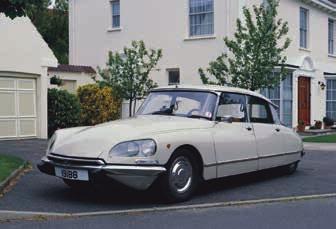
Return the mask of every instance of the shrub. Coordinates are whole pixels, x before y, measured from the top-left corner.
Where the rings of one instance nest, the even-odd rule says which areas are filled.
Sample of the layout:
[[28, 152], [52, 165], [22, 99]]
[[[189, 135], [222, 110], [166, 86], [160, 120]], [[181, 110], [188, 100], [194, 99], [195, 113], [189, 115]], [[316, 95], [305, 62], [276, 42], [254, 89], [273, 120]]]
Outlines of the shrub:
[[77, 93], [80, 101], [81, 107], [81, 125], [94, 125], [105, 122], [117, 119], [120, 117], [120, 110], [121, 104], [120, 100], [113, 96], [111, 88], [106, 86], [104, 87], [100, 87], [96, 84], [88, 84], [78, 88]]
[[50, 80], [50, 84], [55, 85], [61, 86], [62, 84], [62, 79], [61, 79], [55, 75], [56, 76], [51, 77]]
[[323, 121], [326, 126], [330, 126], [334, 125], [334, 120], [328, 117], [324, 117], [323, 120]]
[[48, 135], [50, 136], [58, 129], [66, 128], [71, 127], [77, 126], [79, 124], [80, 114], [80, 104], [78, 98], [74, 95], [64, 90], [53, 89], [49, 89], [48, 92]]

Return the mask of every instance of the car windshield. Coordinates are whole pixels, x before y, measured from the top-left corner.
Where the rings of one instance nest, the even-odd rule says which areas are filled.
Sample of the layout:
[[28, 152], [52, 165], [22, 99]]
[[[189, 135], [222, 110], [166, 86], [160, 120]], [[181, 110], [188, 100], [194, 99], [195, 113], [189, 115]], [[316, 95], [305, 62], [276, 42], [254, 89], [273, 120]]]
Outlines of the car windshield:
[[169, 115], [186, 117], [191, 118], [202, 118], [210, 120], [212, 119], [217, 99], [217, 95], [213, 93], [209, 92], [191, 91], [157, 91], [155, 92], [151, 92], [138, 111], [136, 115]]

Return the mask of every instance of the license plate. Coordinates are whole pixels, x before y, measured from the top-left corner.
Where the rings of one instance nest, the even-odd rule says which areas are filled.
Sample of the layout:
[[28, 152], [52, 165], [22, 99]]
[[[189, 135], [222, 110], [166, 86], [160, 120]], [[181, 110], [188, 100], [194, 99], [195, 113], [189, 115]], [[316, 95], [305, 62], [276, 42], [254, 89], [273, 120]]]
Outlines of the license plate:
[[59, 177], [66, 179], [75, 180], [87, 181], [89, 180], [88, 171], [86, 170], [70, 169], [58, 167], [55, 167], [55, 174], [58, 178]]

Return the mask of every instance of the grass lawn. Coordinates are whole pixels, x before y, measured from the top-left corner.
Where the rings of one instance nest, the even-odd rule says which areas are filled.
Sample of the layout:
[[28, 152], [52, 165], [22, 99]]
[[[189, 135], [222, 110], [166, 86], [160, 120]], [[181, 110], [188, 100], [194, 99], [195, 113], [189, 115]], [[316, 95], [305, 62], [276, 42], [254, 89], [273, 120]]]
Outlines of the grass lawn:
[[24, 162], [22, 159], [16, 157], [4, 155], [0, 155], [0, 182], [4, 181], [11, 173], [25, 163]]
[[308, 137], [303, 139], [304, 142], [308, 142], [323, 143], [336, 143], [336, 134], [331, 134], [333, 135], [328, 135], [313, 137]]

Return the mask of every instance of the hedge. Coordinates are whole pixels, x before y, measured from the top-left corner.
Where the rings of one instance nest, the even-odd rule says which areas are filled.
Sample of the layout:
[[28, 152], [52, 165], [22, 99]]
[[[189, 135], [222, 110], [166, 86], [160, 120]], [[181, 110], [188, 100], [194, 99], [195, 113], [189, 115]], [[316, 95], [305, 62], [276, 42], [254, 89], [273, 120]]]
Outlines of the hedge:
[[82, 125], [94, 125], [105, 122], [113, 120], [120, 118], [121, 103], [120, 99], [118, 99], [112, 95], [112, 89], [109, 87], [100, 87], [96, 84], [88, 84], [78, 88], [77, 93], [80, 102], [81, 108], [81, 112], [80, 119]]
[[65, 90], [53, 89], [48, 89], [48, 133], [49, 137], [58, 129], [67, 128], [77, 126], [81, 123], [79, 121], [80, 119], [80, 104], [78, 98], [74, 95], [70, 93]]

